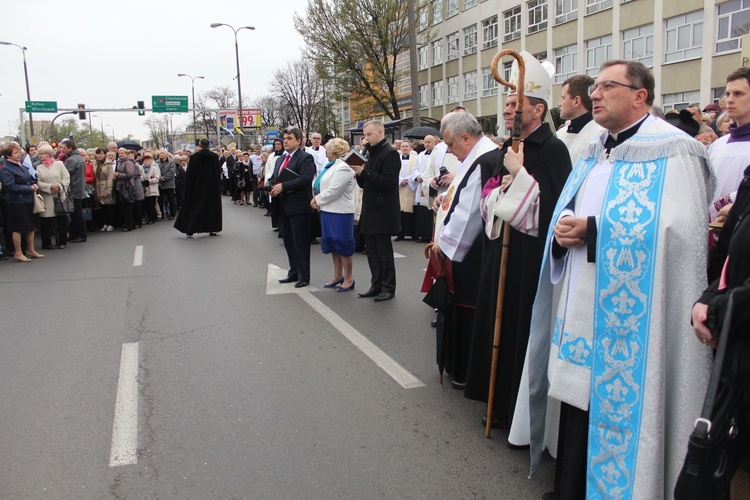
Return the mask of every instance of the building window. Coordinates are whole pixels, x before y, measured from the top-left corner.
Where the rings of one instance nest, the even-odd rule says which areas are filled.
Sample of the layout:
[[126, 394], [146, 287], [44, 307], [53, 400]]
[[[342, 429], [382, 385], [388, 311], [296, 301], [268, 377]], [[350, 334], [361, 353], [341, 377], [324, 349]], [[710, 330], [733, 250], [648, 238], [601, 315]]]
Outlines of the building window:
[[421, 70], [427, 69], [428, 65], [428, 50], [427, 46], [422, 46], [418, 48], [418, 69]]
[[459, 58], [459, 38], [458, 31], [447, 36], [447, 62]]
[[442, 64], [442, 58], [443, 60], [442, 51], [442, 39], [432, 42], [432, 60], [433, 66], [435, 65]]
[[343, 125], [348, 125], [350, 122], [350, 104], [347, 100], [347, 103], [343, 105], [342, 110], [342, 121]]
[[613, 0], [586, 0], [586, 13], [587, 15], [591, 14], [611, 8], [612, 8], [613, 4]]
[[492, 75], [489, 67], [485, 67], [487, 68], [482, 68], [482, 96], [485, 97], [499, 94], [498, 93], [498, 84]]
[[482, 21], [483, 39], [483, 44], [482, 48], [485, 49], [497, 46], [498, 40], [498, 19], [497, 15]]
[[577, 18], [578, 14], [578, 0], [555, 0], [555, 25], [562, 24]]
[[464, 0], [464, 7], [463, 9], [464, 11], [476, 6], [477, 4], [477, 0]]
[[586, 49], [586, 73], [590, 76], [594, 76], [598, 75], [600, 66], [605, 62], [612, 59], [612, 35], [608, 35], [601, 37], [585, 41]]
[[665, 62], [671, 62], [700, 57], [702, 50], [703, 10], [694, 11], [694, 12], [674, 17], [666, 20], [666, 39]]
[[425, 30], [428, 26], [429, 22], [429, 15], [428, 11], [426, 7], [419, 8], [418, 17], [418, 30], [421, 31]]
[[472, 71], [464, 74], [464, 99], [466, 100], [475, 99], [477, 96], [477, 88], [476, 84], [477, 76], [477, 71]]
[[433, 107], [435, 106], [439, 106], [443, 104], [443, 81], [437, 81], [432, 83], [432, 103]]
[[718, 5], [718, 28], [716, 48], [716, 53], [720, 53], [740, 49], [742, 46], [741, 39], [742, 35], [747, 34], [750, 30], [750, 0], [733, 0], [733, 1]]
[[464, 43], [464, 55], [468, 55], [476, 53], [477, 49], [477, 25], [475, 24], [463, 29]]
[[724, 95], [726, 91], [725, 87], [720, 87], [722, 88], [713, 88], [712, 91], [712, 101], [710, 102], [716, 103], [720, 102], [719, 101]]
[[641, 26], [626, 30], [622, 32], [622, 41], [623, 39], [622, 51], [623, 59], [627, 60], [640, 62], [649, 68], [653, 66], [654, 37], [653, 32], [653, 24]]
[[528, 29], [527, 33], [530, 34], [538, 32], [547, 28], [547, 0], [532, 0], [527, 2], [528, 16]]
[[447, 82], [448, 89], [447, 96], [447, 104], [459, 102], [459, 76], [448, 77]]
[[428, 108], [428, 85], [422, 85], [420, 86], [419, 87], [419, 103], [420, 109], [424, 109]]
[[508, 42], [520, 38], [521, 34], [521, 7], [518, 6], [503, 13], [504, 23], [504, 42]]
[[[503, 78], [506, 82], [510, 82], [510, 78], [513, 61], [510, 61], [502, 63], [502, 72]], [[511, 88], [503, 85], [503, 94], [509, 94]]]
[[555, 58], [555, 83], [562, 83], [568, 78], [577, 74], [577, 60], [578, 56], [577, 51], [577, 44], [573, 44], [568, 46], [562, 47], [554, 50]]
[[541, 62], [542, 61], [547, 60], [547, 51], [543, 51], [535, 54], [532, 54], [534, 58]]
[[447, 18], [453, 17], [459, 13], [459, 0], [447, 0], [447, 4], [446, 15]]
[[689, 104], [699, 102], [700, 98], [700, 91], [693, 91], [689, 92], [686, 92], [670, 94], [664, 94], [662, 97], [663, 109], [665, 112], [673, 109], [678, 110], [686, 109]]
[[442, 22], [442, 16], [443, 0], [432, 0], [431, 4], [432, 6], [432, 17], [433, 15], [432, 23], [434, 26]]

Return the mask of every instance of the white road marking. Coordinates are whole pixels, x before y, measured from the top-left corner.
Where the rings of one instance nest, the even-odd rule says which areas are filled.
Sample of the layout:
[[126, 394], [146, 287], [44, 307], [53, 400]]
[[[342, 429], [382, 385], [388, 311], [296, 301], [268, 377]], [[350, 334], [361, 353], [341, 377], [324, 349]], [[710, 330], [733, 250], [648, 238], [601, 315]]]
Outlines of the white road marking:
[[138, 424], [138, 368], [139, 362], [138, 343], [126, 343], [122, 345], [121, 359], [113, 427], [109, 467], [137, 464]]
[[309, 287], [298, 289], [294, 288], [292, 284], [279, 284], [278, 280], [287, 277], [287, 271], [272, 264], [268, 264], [266, 293], [270, 295], [281, 294], [297, 294], [362, 352], [399, 384], [405, 389], [423, 387], [423, 383], [363, 335], [354, 328], [322, 302], [313, 296]]
[[422, 387], [426, 385], [404, 368], [374, 344], [308, 291], [305, 291], [297, 294], [361, 351], [405, 389]]
[[394, 258], [404, 258], [407, 256], [398, 253], [394, 251], [393, 256], [394, 254]]
[[142, 266], [143, 258], [143, 246], [141, 245], [137, 245], [139, 246], [136, 246], [134, 255], [133, 264], [134, 267]]

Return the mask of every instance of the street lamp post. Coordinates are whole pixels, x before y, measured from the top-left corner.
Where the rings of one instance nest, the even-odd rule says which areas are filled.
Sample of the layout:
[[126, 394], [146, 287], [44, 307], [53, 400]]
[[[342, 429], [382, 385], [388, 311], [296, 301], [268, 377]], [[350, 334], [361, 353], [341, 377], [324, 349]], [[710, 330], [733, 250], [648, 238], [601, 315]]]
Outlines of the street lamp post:
[[237, 33], [243, 29], [255, 30], [255, 26], [244, 26], [237, 29], [234, 28], [230, 25], [223, 23], [212, 23], [209, 27], [214, 28], [226, 26], [233, 30], [234, 33], [235, 43], [236, 63], [237, 75], [236, 74], [238, 88], [239, 110], [240, 133], [241, 131], [240, 140], [240, 148], [244, 150], [244, 132], [242, 131], [243, 127], [243, 111], [241, 87], [240, 72], [240, 67], [238, 45]]
[[[30, 101], [30, 94], [29, 81], [28, 76], [27, 63], [25, 55], [27, 47], [16, 44], [10, 42], [0, 41], [0, 45], [14, 46], [19, 48], [22, 52], [23, 56], [24, 73], [25, 77], [26, 91], [27, 101]], [[32, 113], [29, 113], [29, 117], [30, 131], [32, 137], [34, 136], [33, 119]]]
[[[91, 117], [99, 119], [101, 128], [101, 132], [104, 139], [106, 139], [106, 135], [104, 131], [104, 127], [102, 118], [97, 115], [95, 115], [91, 113], [89, 113], [90, 117]], [[92, 142], [92, 147], [93, 145], [93, 140]]]
[[194, 137], [197, 142], [197, 133], [195, 99], [194, 85], [195, 79], [204, 79], [204, 76], [200, 76], [192, 77], [190, 74], [180, 73], [176, 76], [181, 77], [188, 77], [191, 79], [192, 99], [193, 117], [194, 133]]
[[112, 139], [113, 143], [115, 140], [115, 136], [114, 127], [111, 125], [107, 125], [108, 128], [111, 129]]

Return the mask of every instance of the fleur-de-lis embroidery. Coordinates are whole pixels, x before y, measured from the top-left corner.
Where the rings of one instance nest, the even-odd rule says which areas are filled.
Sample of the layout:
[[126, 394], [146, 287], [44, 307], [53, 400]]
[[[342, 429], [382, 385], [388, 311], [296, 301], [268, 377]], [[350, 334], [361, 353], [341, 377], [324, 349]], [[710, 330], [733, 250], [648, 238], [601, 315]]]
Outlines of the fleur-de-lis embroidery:
[[620, 314], [628, 314], [632, 312], [631, 308], [635, 305], [635, 300], [629, 296], [629, 294], [623, 289], [618, 296], [612, 298], [612, 301], [615, 306], [617, 306], [614, 311]]
[[638, 222], [637, 216], [640, 216], [644, 209], [637, 207], [634, 201], [630, 200], [625, 207], [619, 207], [619, 213], [625, 215], [622, 219], [623, 222], [630, 224]]
[[626, 386], [623, 385], [621, 379], [617, 379], [611, 384], [607, 384], [606, 387], [607, 390], [610, 395], [610, 399], [617, 402], [621, 402], [624, 401], [623, 395], [628, 394], [629, 390]]
[[603, 473], [603, 477], [606, 482], [614, 484], [619, 478], [621, 474], [617, 469], [614, 462], [610, 461], [606, 466], [602, 466], [601, 469]]
[[534, 81], [527, 81], [525, 87], [525, 92], [532, 92], [535, 90], [542, 88], [541, 85], [536, 84]]
[[571, 345], [570, 351], [572, 356], [571, 357], [572, 360], [577, 363], [584, 363], [586, 357], [588, 357], [590, 350], [586, 348], [583, 340], [580, 340], [572, 346]]

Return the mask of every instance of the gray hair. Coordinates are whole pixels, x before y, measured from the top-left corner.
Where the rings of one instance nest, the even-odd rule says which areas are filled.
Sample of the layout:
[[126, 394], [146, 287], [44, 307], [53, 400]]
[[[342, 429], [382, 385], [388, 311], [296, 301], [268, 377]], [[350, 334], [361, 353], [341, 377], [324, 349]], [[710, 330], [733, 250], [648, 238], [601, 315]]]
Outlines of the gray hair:
[[440, 132], [444, 135], [447, 130], [451, 136], [458, 137], [465, 133], [472, 137], [478, 138], [483, 136], [483, 131], [481, 126], [474, 116], [467, 112], [451, 112], [444, 117], [441, 122], [441, 128]]

